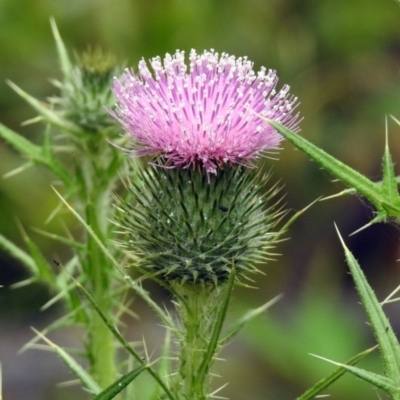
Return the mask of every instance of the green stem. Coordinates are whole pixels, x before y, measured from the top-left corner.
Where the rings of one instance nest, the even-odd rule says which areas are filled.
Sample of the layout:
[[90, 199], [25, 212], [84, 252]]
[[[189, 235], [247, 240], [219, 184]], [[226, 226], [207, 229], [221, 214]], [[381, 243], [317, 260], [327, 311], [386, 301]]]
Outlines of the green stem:
[[210, 381], [210, 375], [208, 372], [214, 359], [214, 357], [208, 362], [206, 368], [207, 370], [205, 374], [200, 373], [204, 362], [209, 345], [215, 322], [215, 318], [221, 305], [221, 297], [224, 292], [221, 288], [205, 285], [193, 285], [187, 284], [182, 286], [176, 284], [175, 289], [180, 296], [180, 301], [178, 304], [178, 311], [180, 315], [183, 326], [179, 333], [180, 345], [180, 362], [179, 373], [181, 377], [182, 386], [179, 389], [179, 393], [178, 397], [187, 400], [205, 400], [208, 396]]
[[[112, 384], [116, 379], [115, 352], [116, 350], [113, 335], [99, 315], [95, 311], [89, 313], [88, 329], [89, 335], [87, 347], [90, 363], [91, 372], [93, 377], [100, 387], [105, 388]], [[95, 301], [104, 314], [110, 318], [112, 314], [112, 300], [110, 295], [112, 280], [112, 266], [96, 242], [90, 234], [87, 239], [87, 259], [85, 263], [86, 271], [89, 281], [89, 287]], [[90, 162], [82, 166], [86, 169], [85, 180], [86, 202], [86, 221], [96, 235], [104, 243], [106, 243], [107, 235], [107, 221], [104, 220], [107, 216], [103, 209], [104, 197], [109, 197], [109, 192], [101, 187], [96, 187], [96, 182], [98, 178]]]

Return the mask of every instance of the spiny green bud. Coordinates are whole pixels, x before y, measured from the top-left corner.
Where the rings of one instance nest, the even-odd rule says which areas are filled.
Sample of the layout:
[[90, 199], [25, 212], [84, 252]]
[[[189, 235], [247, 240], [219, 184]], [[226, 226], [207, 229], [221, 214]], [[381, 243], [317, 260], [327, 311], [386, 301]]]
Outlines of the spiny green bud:
[[77, 63], [70, 70], [68, 76], [65, 76], [63, 82], [54, 82], [61, 89], [61, 96], [56, 98], [51, 99], [52, 101], [67, 119], [81, 127], [84, 131], [93, 132], [98, 132], [115, 125], [115, 122], [106, 109], [113, 106], [114, 100], [111, 88], [113, 77], [120, 75], [122, 73], [123, 67], [117, 64], [116, 58], [109, 54], [103, 52], [100, 48], [93, 50], [89, 49], [80, 56], [77, 56]]
[[229, 166], [213, 175], [201, 174], [197, 170], [179, 168], [171, 169], [160, 167], [145, 168], [139, 172], [140, 183], [131, 185], [132, 201], [119, 199], [117, 207], [120, 211], [120, 218], [118, 222], [126, 236], [121, 241], [127, 249], [135, 253], [140, 267], [149, 268], [160, 280], [181, 283], [202, 284], [211, 283], [218, 285], [228, 280], [230, 274], [233, 268], [238, 278], [258, 271], [254, 264], [266, 261], [274, 234], [271, 230], [280, 214], [274, 207], [266, 207], [268, 201], [279, 191], [275, 186], [265, 194], [263, 190], [268, 182], [268, 176], [241, 166]]

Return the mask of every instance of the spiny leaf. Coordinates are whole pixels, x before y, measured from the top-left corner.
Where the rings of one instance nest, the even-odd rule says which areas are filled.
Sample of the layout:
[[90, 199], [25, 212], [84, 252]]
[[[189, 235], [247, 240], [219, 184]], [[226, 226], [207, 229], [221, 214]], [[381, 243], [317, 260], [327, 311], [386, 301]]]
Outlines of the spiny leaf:
[[400, 197], [398, 192], [396, 178], [394, 168], [394, 164], [389, 150], [388, 139], [388, 135], [387, 120], [386, 123], [385, 146], [383, 161], [383, 173], [382, 188], [385, 196], [387, 197], [389, 204], [400, 206]]
[[384, 363], [385, 373], [390, 380], [400, 386], [400, 347], [395, 334], [374, 293], [367, 281], [364, 274], [355, 258], [346, 246], [336, 226], [340, 240], [345, 251], [346, 259], [348, 265], [362, 303], [365, 310], [368, 316], [369, 321], [379, 345], [380, 352]]
[[40, 146], [35, 145], [22, 136], [0, 123], [0, 135], [5, 141], [11, 145], [25, 157], [33, 160], [40, 163], [44, 164], [47, 162], [42, 155]]
[[37, 269], [37, 278], [41, 279], [49, 283], [54, 284], [54, 279], [55, 277], [53, 272], [47, 261], [39, 249], [35, 244], [29, 237], [25, 231], [22, 225], [18, 222], [18, 226], [24, 241], [27, 246], [32, 258], [36, 265]]
[[[32, 143], [19, 134], [13, 131], [0, 123], [0, 137], [1, 137], [18, 151], [26, 158], [33, 161], [35, 163], [45, 166], [54, 172], [66, 184], [71, 181], [71, 177], [61, 164], [54, 158], [53, 154], [44, 148], [42, 148]], [[29, 163], [25, 166], [29, 167], [31, 164]], [[15, 171], [19, 173], [19, 170]], [[8, 174], [9, 177], [12, 174]]]
[[50, 124], [47, 124], [44, 135], [42, 147], [42, 152], [43, 156], [46, 161], [46, 166], [50, 169], [62, 180], [66, 187], [70, 187], [73, 179], [73, 175], [67, 171], [54, 155], [54, 151], [52, 142], [51, 137], [52, 139], [52, 134]]
[[110, 400], [116, 397], [121, 391], [147, 368], [146, 366], [141, 366], [124, 375], [111, 385], [103, 391], [94, 397], [93, 400]]
[[49, 106], [38, 100], [24, 91], [11, 81], [6, 81], [12, 89], [26, 101], [49, 123], [75, 135], [79, 137], [83, 137], [83, 134], [78, 127], [66, 120], [61, 117], [49, 107]]
[[72, 65], [69, 58], [67, 50], [62, 40], [56, 25], [54, 18], [51, 18], [50, 21], [51, 27], [56, 44], [58, 56], [62, 72], [63, 72], [64, 77], [68, 77], [69, 76], [72, 69]]
[[144, 289], [128, 275], [126, 273], [123, 268], [120, 264], [114, 257], [101, 240], [95, 233], [93, 230], [79, 214], [74, 208], [69, 205], [69, 204], [53, 186], [53, 189], [57, 195], [64, 204], [72, 213], [83, 226], [87, 232], [94, 240], [102, 251], [124, 278], [141, 298], [146, 301], [149, 305], [157, 314], [160, 317], [167, 327], [171, 327], [173, 330], [174, 324], [172, 318], [168, 315], [155, 303]]
[[367, 371], [360, 368], [344, 364], [338, 363], [328, 359], [314, 355], [314, 356], [321, 359], [331, 363], [347, 370], [347, 371], [360, 378], [383, 390], [392, 395], [398, 394], [399, 390], [395, 381], [384, 376]]
[[367, 198], [376, 208], [377, 214], [373, 221], [374, 223], [384, 221], [390, 216], [392, 216], [400, 219], [400, 201], [392, 202], [392, 200], [383, 189], [381, 184], [373, 182], [361, 174], [330, 155], [323, 150], [314, 145], [303, 137], [274, 121], [263, 118], [263, 119], [276, 129], [287, 139], [299, 149], [343, 182], [356, 190], [360, 194]]
[[75, 240], [65, 237], [49, 232], [40, 229], [34, 228], [32, 228], [32, 230], [41, 235], [48, 238], [59, 242], [67, 245], [75, 249], [76, 250], [83, 250], [85, 249], [85, 245], [81, 243], [75, 241]]
[[[347, 369], [343, 367], [339, 367], [339, 368], [332, 373], [332, 374], [321, 380], [314, 385], [304, 393], [295, 400], [310, 400], [315, 399], [318, 394], [319, 394], [337, 380], [343, 375], [347, 372]], [[366, 350], [353, 357], [344, 364], [346, 365], [354, 365], [356, 364], [367, 355], [378, 347], [377, 345]]]
[[21, 262], [22, 264], [30, 270], [33, 275], [37, 276], [39, 272], [38, 266], [32, 257], [9, 240], [0, 234], [0, 247], [17, 260]]
[[28, 161], [28, 162], [10, 171], [3, 175], [3, 179], [7, 179], [25, 171], [34, 166], [34, 164], [32, 161]]
[[79, 289], [84, 295], [90, 303], [100, 317], [114, 336], [129, 353], [141, 364], [143, 369], [147, 369], [152, 376], [161, 387], [169, 399], [174, 400], [173, 396], [159, 375], [150, 366], [146, 364], [142, 358], [129, 344], [123, 337], [119, 332], [115, 325], [110, 321], [108, 319], [99, 307], [94, 299], [86, 289], [78, 282], [72, 278]]
[[215, 355], [219, 341], [220, 335], [226, 316], [231, 295], [235, 280], [235, 270], [233, 265], [232, 267], [229, 278], [225, 288], [225, 293], [220, 306], [214, 322], [211, 337], [198, 372], [199, 381], [203, 381], [205, 376], [208, 372], [212, 361]]
[[363, 175], [348, 166], [327, 153], [310, 142], [303, 137], [291, 131], [277, 122], [270, 120], [264, 119], [289, 141], [315, 161], [341, 180], [357, 190], [360, 193], [375, 203], [379, 203], [382, 199], [381, 194], [381, 190], [375, 183], [371, 181]]
[[32, 328], [33, 331], [44, 341], [53, 349], [55, 350], [60, 357], [75, 375], [90, 392], [94, 394], [97, 394], [101, 392], [101, 388], [99, 386], [87, 372], [64, 350], [51, 341], [36, 329]]

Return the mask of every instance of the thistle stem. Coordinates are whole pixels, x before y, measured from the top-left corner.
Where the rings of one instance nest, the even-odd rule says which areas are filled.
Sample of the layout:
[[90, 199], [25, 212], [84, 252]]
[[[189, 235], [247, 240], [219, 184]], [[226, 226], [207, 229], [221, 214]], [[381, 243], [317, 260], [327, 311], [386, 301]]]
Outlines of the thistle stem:
[[[88, 346], [89, 358], [91, 362], [91, 369], [94, 378], [103, 389], [109, 385], [114, 382], [116, 376], [115, 361], [115, 349], [114, 340], [112, 334], [98, 314], [95, 312], [91, 312], [88, 331], [90, 334]], [[99, 307], [106, 315], [111, 315], [111, 300], [109, 297], [109, 278], [110, 276], [108, 263], [99, 249], [96, 243], [93, 243], [91, 237], [89, 240], [88, 264], [92, 272], [90, 276], [92, 280], [91, 284], [93, 296]], [[92, 215], [88, 220], [89, 225], [94, 229], [96, 224]], [[98, 229], [93, 230], [99, 235]]]
[[[89, 332], [87, 347], [88, 356], [92, 375], [101, 388], [106, 388], [116, 380], [115, 352], [115, 342], [112, 334], [98, 314], [91, 310], [88, 314], [88, 323], [87, 332]], [[112, 269], [109, 262], [93, 238], [90, 235], [87, 239], [87, 259], [83, 265], [89, 280], [89, 287], [94, 299], [105, 315], [112, 316], [112, 301], [110, 292]], [[85, 184], [86, 197], [85, 201], [86, 207], [85, 212], [88, 225], [90, 225], [96, 236], [106, 243], [107, 233], [107, 215], [104, 211], [103, 206], [105, 197], [109, 197], [109, 191], [97, 184], [98, 179], [95, 170], [89, 162], [82, 166], [86, 169]]]
[[[210, 376], [208, 373], [200, 374], [201, 368], [210, 342], [210, 338], [218, 311], [221, 303], [221, 298], [222, 290], [211, 285], [194, 285], [189, 284], [181, 286], [176, 285], [175, 290], [181, 297], [181, 301], [178, 301], [177, 308], [181, 318], [182, 326], [180, 334], [180, 363], [179, 372], [182, 384], [179, 397], [186, 400], [205, 400], [208, 396], [210, 381]], [[214, 361], [214, 357], [206, 367], [207, 373]]]

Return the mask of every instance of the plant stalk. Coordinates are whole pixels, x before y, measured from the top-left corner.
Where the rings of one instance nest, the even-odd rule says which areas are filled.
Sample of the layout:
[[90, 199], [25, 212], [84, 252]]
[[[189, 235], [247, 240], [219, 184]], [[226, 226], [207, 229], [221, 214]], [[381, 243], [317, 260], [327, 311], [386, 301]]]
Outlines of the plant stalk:
[[[180, 363], [179, 372], [182, 384], [179, 389], [179, 398], [187, 400], [204, 400], [208, 398], [210, 383], [210, 373], [200, 374], [210, 340], [215, 322], [221, 303], [221, 298], [224, 291], [220, 288], [213, 285], [198, 285], [186, 284], [175, 286], [175, 290], [180, 296], [180, 300], [176, 303], [178, 312], [180, 314], [182, 325], [179, 335], [180, 341]], [[214, 356], [207, 365], [206, 370], [207, 373], [215, 359]]]

